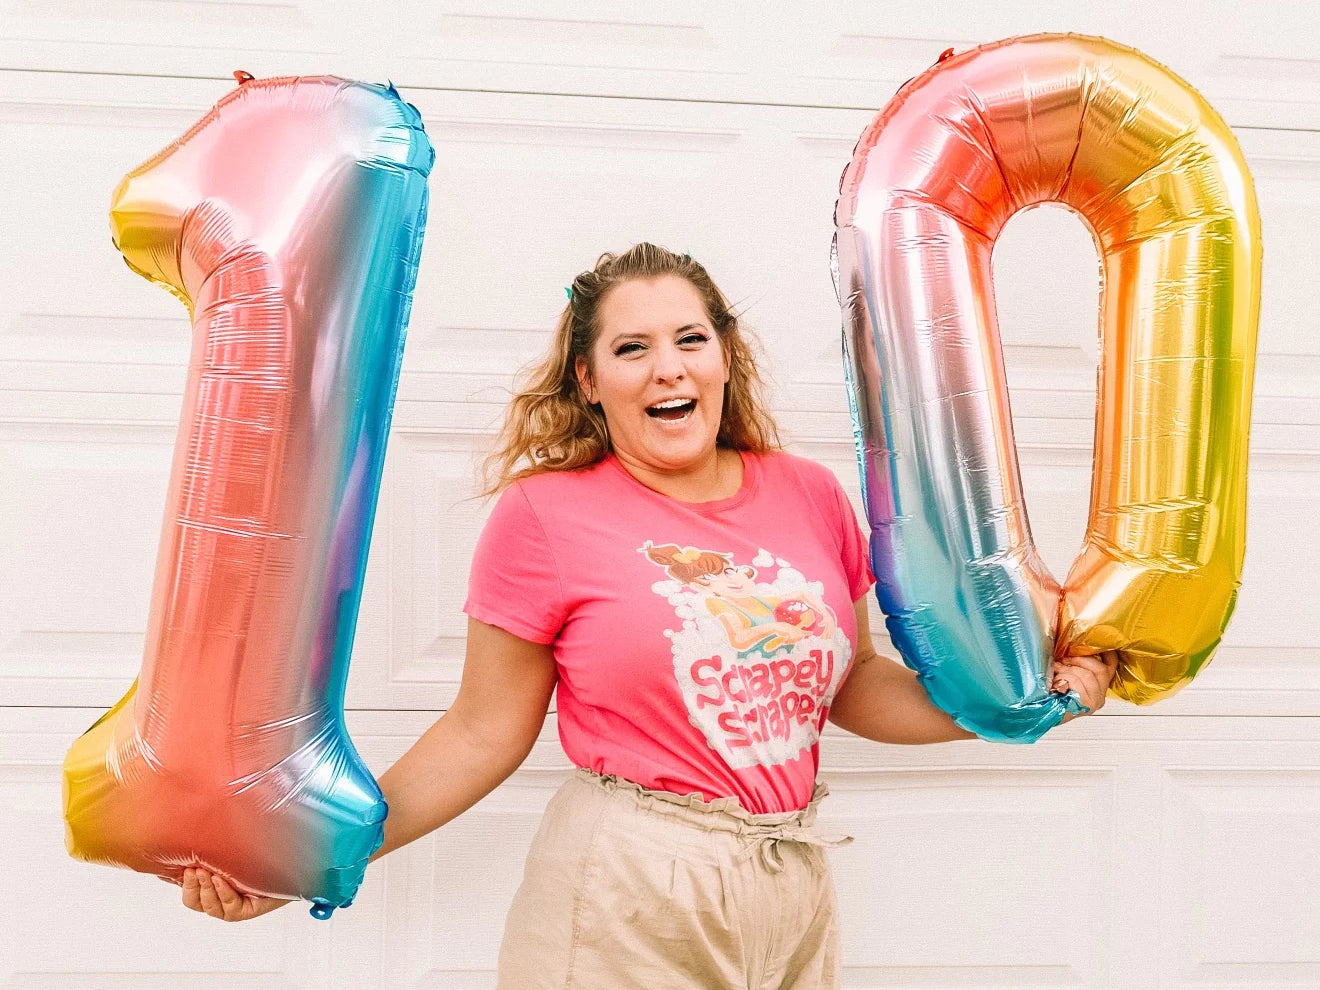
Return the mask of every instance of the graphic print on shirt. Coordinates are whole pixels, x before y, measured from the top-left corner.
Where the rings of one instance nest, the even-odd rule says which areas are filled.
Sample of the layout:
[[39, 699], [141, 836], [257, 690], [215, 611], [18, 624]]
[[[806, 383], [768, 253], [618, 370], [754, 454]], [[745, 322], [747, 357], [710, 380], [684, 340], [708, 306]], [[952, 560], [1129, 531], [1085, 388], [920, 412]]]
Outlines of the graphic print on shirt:
[[[817, 742], [825, 716], [851, 656], [852, 647], [824, 598], [823, 582], [810, 582], [786, 561], [761, 548], [750, 565], [736, 563], [731, 553], [648, 541], [638, 551], [664, 570], [667, 578], [651, 586], [674, 607], [682, 628], [664, 631], [672, 643], [674, 672], [691, 720], [730, 767], [773, 766], [792, 760]], [[776, 568], [774, 581], [757, 583], [758, 574]]]

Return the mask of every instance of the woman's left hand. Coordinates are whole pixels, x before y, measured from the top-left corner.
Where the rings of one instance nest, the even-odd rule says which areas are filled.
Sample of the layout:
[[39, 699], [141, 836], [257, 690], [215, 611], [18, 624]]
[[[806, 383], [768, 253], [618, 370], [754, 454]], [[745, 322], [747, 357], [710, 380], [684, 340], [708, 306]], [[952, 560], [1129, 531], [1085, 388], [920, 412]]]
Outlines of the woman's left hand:
[[1065, 656], [1055, 660], [1051, 690], [1063, 694], [1073, 690], [1079, 695], [1081, 703], [1092, 713], [1101, 708], [1105, 702], [1108, 689], [1116, 670], [1118, 659], [1118, 652], [1110, 651], [1094, 656]]

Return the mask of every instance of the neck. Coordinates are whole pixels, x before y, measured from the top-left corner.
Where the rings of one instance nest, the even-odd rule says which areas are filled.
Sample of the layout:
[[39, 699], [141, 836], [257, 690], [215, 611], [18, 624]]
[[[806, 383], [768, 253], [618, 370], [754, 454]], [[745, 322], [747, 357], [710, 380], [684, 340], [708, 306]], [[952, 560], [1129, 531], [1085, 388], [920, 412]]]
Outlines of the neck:
[[699, 503], [719, 500], [736, 494], [742, 483], [742, 461], [736, 450], [724, 448], [715, 448], [697, 464], [677, 469], [665, 469], [642, 463], [625, 452], [615, 450], [614, 454], [626, 471], [647, 487], [677, 501]]

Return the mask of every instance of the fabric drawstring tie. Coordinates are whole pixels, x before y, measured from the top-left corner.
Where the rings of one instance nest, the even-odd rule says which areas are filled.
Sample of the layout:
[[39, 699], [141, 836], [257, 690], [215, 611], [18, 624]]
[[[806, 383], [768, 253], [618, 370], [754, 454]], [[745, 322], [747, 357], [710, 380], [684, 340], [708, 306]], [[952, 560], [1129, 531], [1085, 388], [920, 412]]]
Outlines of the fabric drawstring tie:
[[[580, 767], [577, 772], [585, 779], [602, 787], [609, 793], [624, 790], [631, 792], [639, 808], [658, 813], [674, 813], [682, 809], [713, 810], [725, 813], [718, 816], [718, 825], [712, 820], [705, 827], [736, 833], [745, 844], [733, 860], [740, 864], [759, 854], [763, 863], [771, 873], [780, 874], [786, 869], [779, 844], [786, 841], [824, 848], [838, 847], [855, 841], [852, 836], [828, 837], [819, 835], [812, 830], [818, 804], [829, 791], [824, 782], [818, 782], [808, 807], [774, 821], [750, 821], [737, 817], [742, 814], [737, 798], [720, 798], [712, 802], [705, 802], [695, 793], [679, 796], [649, 790], [612, 774], [602, 774]], [[725, 810], [731, 804], [737, 809], [738, 815]]]
[[759, 853], [764, 864], [771, 873], [782, 873], [785, 867], [779, 845], [784, 840], [824, 848], [832, 848], [849, 844], [854, 840], [854, 836], [827, 837], [819, 835], [802, 826], [784, 825], [765, 831], [741, 833], [748, 841], [735, 859], [738, 864]]

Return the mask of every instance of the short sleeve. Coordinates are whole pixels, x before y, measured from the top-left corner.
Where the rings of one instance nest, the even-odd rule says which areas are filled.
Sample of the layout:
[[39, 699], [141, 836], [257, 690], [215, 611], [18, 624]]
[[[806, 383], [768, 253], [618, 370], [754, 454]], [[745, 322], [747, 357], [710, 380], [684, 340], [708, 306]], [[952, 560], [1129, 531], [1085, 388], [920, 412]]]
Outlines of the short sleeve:
[[869, 544], [860, 527], [851, 502], [837, 478], [831, 473], [835, 496], [838, 506], [841, 535], [841, 559], [849, 586], [850, 598], [855, 602], [867, 592], [875, 582], [869, 563]]
[[481, 532], [473, 556], [463, 612], [475, 619], [501, 628], [520, 638], [543, 644], [554, 642], [565, 620], [564, 598], [557, 568], [546, 533], [521, 486], [516, 483], [503, 492]]

